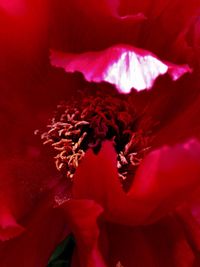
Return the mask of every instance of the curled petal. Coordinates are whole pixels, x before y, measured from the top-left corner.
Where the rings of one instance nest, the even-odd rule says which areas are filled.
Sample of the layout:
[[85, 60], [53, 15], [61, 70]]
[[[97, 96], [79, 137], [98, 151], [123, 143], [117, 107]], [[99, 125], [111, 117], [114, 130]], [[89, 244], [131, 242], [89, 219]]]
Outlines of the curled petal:
[[171, 76], [174, 81], [175, 81], [181, 77], [183, 75], [188, 72], [191, 73], [192, 71], [192, 70], [189, 66], [185, 65], [179, 66], [176, 65], [171, 63], [165, 62], [165, 63], [168, 67], [168, 72], [170, 76]]
[[22, 233], [23, 233], [24, 229], [24, 228], [17, 223], [15, 219], [12, 215], [8, 208], [6, 209], [5, 207], [1, 207], [0, 210], [0, 239], [1, 241], [5, 241], [10, 239], [16, 237]]
[[87, 81], [100, 83], [101, 82], [107, 82], [116, 86], [119, 92], [128, 93], [134, 88], [139, 91], [146, 89], [150, 89], [153, 85], [156, 78], [160, 75], [167, 73], [171, 76], [174, 81], [185, 73], [191, 71], [189, 67], [185, 65], [183, 66], [179, 66], [162, 62], [153, 54], [144, 50], [125, 45], [116, 45], [105, 50], [97, 52], [90, 52], [79, 54], [66, 54], [54, 51], [51, 54], [51, 62], [53, 66], [64, 68], [66, 72], [81, 72]]
[[27, 226], [26, 230], [23, 234], [16, 238], [0, 243], [0, 248], [1, 266], [4, 267], [16, 266], [17, 267], [23, 267], [27, 266], [32, 267], [38, 266], [39, 267], [46, 267], [50, 256], [52, 252], [58, 244], [64, 237], [67, 231], [64, 218], [59, 210], [55, 209], [54, 210], [49, 208], [49, 205], [44, 201], [40, 206], [36, 211], [32, 213], [31, 221]]
[[194, 140], [190, 142], [172, 147], [163, 147], [150, 153], [143, 161], [137, 172], [130, 191], [126, 194], [122, 189], [119, 182], [116, 166], [116, 154], [110, 142], [104, 144], [98, 156], [89, 151], [85, 159], [80, 165], [75, 176], [74, 191], [74, 196], [78, 198], [92, 199], [101, 204], [105, 210], [105, 215], [108, 220], [120, 223], [133, 225], [146, 224], [155, 221], [174, 209], [188, 198], [200, 184], [199, 178], [200, 172], [200, 144]]
[[98, 218], [102, 212], [102, 208], [98, 204], [93, 201], [87, 200], [70, 200], [72, 201], [67, 201], [61, 206], [64, 211], [67, 218], [68, 223], [76, 239], [78, 250], [78, 256], [80, 264], [80, 267], [105, 267], [104, 261], [100, 253], [98, 246], [99, 232], [99, 228], [97, 222]]

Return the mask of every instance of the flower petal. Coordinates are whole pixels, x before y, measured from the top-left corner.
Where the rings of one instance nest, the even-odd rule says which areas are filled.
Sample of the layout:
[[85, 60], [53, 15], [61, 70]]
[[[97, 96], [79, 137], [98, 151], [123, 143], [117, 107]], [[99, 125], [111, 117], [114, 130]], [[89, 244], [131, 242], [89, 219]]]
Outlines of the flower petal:
[[100, 252], [98, 248], [99, 228], [97, 222], [98, 218], [102, 212], [102, 208], [98, 204], [93, 201], [87, 200], [71, 200], [66, 202], [61, 206], [63, 210], [64, 209], [67, 219], [68, 224], [72, 231], [75, 236], [77, 245], [80, 267], [105, 267], [104, 261]]
[[125, 45], [118, 45], [99, 52], [90, 52], [79, 54], [66, 54], [54, 51], [51, 54], [51, 62], [53, 66], [64, 68], [66, 72], [81, 72], [87, 81], [92, 82], [107, 82], [115, 85], [119, 92], [129, 93], [133, 87], [138, 91], [151, 88], [156, 78], [160, 75], [167, 73], [171, 76], [174, 81], [185, 73], [191, 71], [188, 66], [179, 66], [162, 62], [156, 56], [149, 52], [144, 50]]
[[94, 0], [70, 0], [66, 2], [65, 0], [61, 0], [58, 2], [53, 0], [52, 13], [51, 43], [51, 45], [54, 49], [63, 51], [79, 53], [81, 52], [95, 50], [101, 50], [118, 43], [126, 42], [127, 43], [133, 44], [134, 40], [138, 33], [137, 25], [142, 24], [146, 19], [141, 12], [134, 14], [121, 16], [118, 11], [119, 5], [119, 0], [104, 0], [100, 1]]
[[184, 205], [184, 206], [178, 209], [177, 209], [176, 213], [177, 217], [182, 225], [186, 233], [188, 239], [192, 246], [196, 251], [200, 251], [200, 225], [198, 221], [198, 217], [197, 216], [192, 214], [191, 210], [188, 206]]
[[[46, 68], [48, 57], [48, 45], [47, 40], [48, 18], [46, 1], [9, 0], [11, 1], [0, 0], [0, 25], [1, 23], [0, 32], [0, 55], [1, 59], [0, 66], [1, 81], [8, 77], [9, 82], [22, 80], [26, 81], [31, 78], [35, 81], [40, 78], [41, 73], [43, 73]], [[35, 15], [37, 12], [37, 19]]]
[[165, 215], [186, 200], [195, 190], [200, 184], [199, 178], [200, 172], [200, 144], [194, 140], [190, 142], [172, 147], [164, 147], [152, 152], [144, 159], [137, 172], [131, 188], [128, 194], [123, 191], [119, 182], [116, 166], [116, 155], [111, 143], [105, 143], [96, 157], [90, 150], [75, 174], [75, 179], [73, 191], [74, 197], [78, 198], [95, 200], [98, 203], [105, 209], [105, 215], [108, 220], [120, 223], [134, 225], [150, 223]]
[[110, 259], [110, 266], [118, 266], [116, 265], [119, 260], [122, 266], [130, 267], [134, 266], [145, 267], [167, 267], [171, 266], [180, 267], [192, 267], [195, 260], [195, 254], [187, 240], [183, 229], [179, 223], [174, 217], [170, 216], [163, 219], [155, 224], [141, 227], [130, 227], [108, 223], [107, 225], [106, 232], [108, 240], [109, 250], [108, 258]]
[[196, 189], [200, 184], [199, 176], [200, 172], [200, 167], [199, 163], [200, 157], [200, 145], [198, 141], [192, 140], [184, 144], [173, 146], [175, 147], [169, 147], [165, 146], [150, 153], [143, 161], [136, 174], [133, 185], [128, 194], [131, 198], [138, 198], [145, 202], [146, 200], [151, 210], [151, 216], [149, 217], [156, 218], [158, 214], [160, 216], [165, 213], [178, 204], [183, 201], [184, 202], [190, 194], [195, 192]]
[[118, 0], [102, 0], [101, 2], [92, 0], [76, 0], [72, 2], [74, 4], [81, 9], [83, 13], [86, 13], [89, 17], [94, 16], [100, 15], [103, 16], [110, 16], [120, 20], [120, 19], [124, 20], [128, 19], [132, 19], [137, 20], [144, 19], [144, 17], [141, 12], [135, 15], [125, 16], [120, 16], [120, 14], [118, 12], [120, 4], [120, 1]]
[[193, 66], [199, 69], [200, 61], [200, 19], [199, 17], [200, 13], [199, 10], [196, 16], [191, 17], [191, 21], [185, 26], [178, 36], [173, 46], [174, 48], [174, 57], [179, 58], [177, 59], [187, 61], [192, 66]]
[[12, 0], [8, 1], [4, 0], [0, 0], [0, 9], [1, 9], [5, 10], [8, 14], [15, 15], [20, 15], [24, 13], [26, 8], [25, 7], [25, 1], [19, 0]]
[[24, 227], [20, 226], [16, 221], [12, 214], [11, 213], [8, 208], [1, 207], [0, 214], [0, 239], [1, 241], [5, 241], [15, 237], [19, 235], [24, 232]]
[[66, 233], [66, 227], [64, 218], [60, 210], [56, 209], [53, 210], [49, 205], [48, 201], [45, 200], [40, 202], [40, 207], [33, 211], [31, 215], [31, 219], [28, 224], [26, 230], [22, 235], [17, 238], [12, 239], [8, 241], [0, 243], [0, 248], [1, 266], [4, 267], [16, 266], [17, 267], [36, 267], [34, 266], [42, 267], [46, 267], [50, 256], [52, 252], [58, 244], [64, 237]]
[[[177, 1], [162, 1], [156, 0], [154, 1], [150, 0], [139, 1], [125, 0], [121, 0], [120, 3], [119, 13], [126, 15], [134, 14], [138, 12], [142, 12], [148, 19], [145, 24], [142, 28], [140, 34], [140, 45], [151, 51], [156, 52], [159, 56], [167, 58], [176, 58], [176, 54], [174, 55], [173, 51], [173, 47], [176, 40], [179, 35], [188, 24], [193, 16], [197, 15], [199, 11], [200, 6], [200, 2], [195, 0], [187, 1], [175, 0]], [[177, 52], [179, 53], [178, 49], [182, 50], [183, 42], [180, 42], [177, 47]], [[186, 54], [183, 58], [185, 59]], [[186, 62], [189, 63], [190, 61]]]
[[[34, 109], [30, 110], [35, 101], [33, 101], [35, 94], [31, 94], [31, 100], [26, 102], [25, 108], [19, 111], [15, 112], [17, 106], [13, 105], [9, 110], [12, 115], [16, 113], [17, 118], [21, 116], [22, 118], [18, 124], [16, 120], [9, 120], [10, 123], [4, 132], [8, 129], [7, 136], [0, 134], [5, 143], [5, 152], [1, 145], [2, 155], [1, 154], [0, 178], [0, 240], [5, 242], [0, 242], [0, 249], [1, 267], [7, 267], [14, 266], [19, 267], [34, 266], [47, 267], [48, 259], [58, 243], [64, 238], [64, 231], [66, 226], [66, 222], [60, 210], [53, 208], [54, 204], [55, 189], [60, 180], [55, 174], [55, 169], [49, 152], [35, 144], [37, 139], [33, 133], [33, 129], [40, 120], [38, 114], [45, 108], [38, 108], [34, 113]], [[24, 98], [28, 95], [22, 94], [25, 97], [16, 98], [22, 106]], [[3, 155], [7, 159], [2, 160]], [[41, 121], [43, 121], [43, 116], [41, 116]], [[8, 119], [10, 117], [4, 116]]]

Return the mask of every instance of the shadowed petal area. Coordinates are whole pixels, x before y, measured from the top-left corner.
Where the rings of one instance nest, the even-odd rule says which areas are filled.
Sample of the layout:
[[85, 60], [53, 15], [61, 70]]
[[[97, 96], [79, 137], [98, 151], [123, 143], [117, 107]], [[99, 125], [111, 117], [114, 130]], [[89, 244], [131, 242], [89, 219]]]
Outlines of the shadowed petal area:
[[163, 219], [155, 224], [143, 227], [129, 227], [121, 225], [107, 224], [106, 231], [109, 247], [109, 252], [108, 256], [110, 264], [109, 266], [116, 266], [117, 262], [120, 262], [122, 266], [130, 267], [134, 266], [141, 267], [173, 267], [194, 267], [195, 257], [194, 252], [188, 243], [183, 229], [177, 220], [174, 217], [170, 216]]
[[99, 52], [88, 52], [80, 54], [71, 54], [52, 51], [51, 56], [51, 62], [53, 66], [64, 68], [66, 72], [81, 72], [87, 81], [100, 83], [101, 82], [107, 82], [116, 86], [119, 92], [128, 93], [134, 88], [139, 91], [145, 89], [149, 89], [153, 86], [155, 79], [159, 76], [168, 73], [174, 81], [187, 72], [191, 71], [189, 67], [185, 65], [184, 66], [180, 66], [160, 61], [157, 57], [150, 52], [140, 49], [125, 45], [118, 45]]
[[118, 43], [134, 44], [138, 31], [137, 27], [146, 20], [146, 18], [141, 11], [130, 15], [123, 15], [119, 14], [119, 0], [104, 0], [100, 1], [94, 0], [70, 0], [66, 2], [66, 0], [52, 1], [51, 11], [52, 15], [51, 42], [51, 46], [56, 50], [79, 53], [87, 51], [95, 51], [104, 49]]
[[5, 207], [1, 207], [0, 214], [0, 239], [1, 241], [5, 241], [15, 237], [23, 233], [24, 229], [24, 228], [17, 223], [15, 219], [12, 215], [8, 208], [6, 209]]
[[183, 229], [184, 229], [187, 237], [192, 247], [195, 251], [200, 251], [200, 225], [198, 220], [199, 215], [199, 211], [198, 214], [193, 214], [191, 209], [195, 207], [190, 207], [186, 205], [183, 206], [178, 209], [177, 208], [176, 215], [182, 225]]
[[[54, 165], [51, 153], [42, 146], [38, 144], [40, 138], [34, 135], [34, 130], [41, 126], [48, 120], [49, 116], [57, 102], [62, 98], [63, 92], [69, 94], [66, 90], [66, 83], [69, 87], [69, 80], [64, 84], [65, 77], [61, 79], [65, 74], [61, 74], [54, 70], [45, 79], [42, 84], [21, 86], [13, 81], [13, 85], [1, 84], [1, 112], [0, 117], [2, 122], [0, 156], [1, 159], [0, 168], [0, 267], [47, 267], [48, 260], [51, 255], [60, 241], [65, 238], [66, 223], [65, 218], [61, 215], [62, 211], [53, 208], [54, 204], [54, 195], [53, 191], [59, 181]], [[55, 96], [55, 90], [51, 89], [58, 86], [59, 93]], [[59, 190], [61, 186], [59, 183]]]
[[[184, 48], [184, 39], [181, 40], [178, 45], [176, 51], [172, 51], [176, 39], [183, 30], [188, 24], [192, 17], [199, 13], [200, 3], [198, 0], [185, 1], [177, 0], [173, 1], [169, 0], [160, 1], [160, 0], [151, 1], [147, 0], [142, 1], [122, 0], [120, 2], [120, 13], [126, 15], [134, 14], [138, 12], [142, 12], [148, 19], [142, 29], [140, 39], [140, 44], [147, 49], [165, 57], [171, 56], [176, 58], [177, 51], [178, 53]], [[185, 62], [188, 55], [188, 51], [184, 51], [183, 57]]]
[[125, 20], [129, 19], [136, 20], [144, 19], [144, 15], [142, 15], [142, 13], [135, 14], [137, 15], [122, 16], [118, 13], [120, 4], [120, 1], [118, 0], [103, 0], [100, 2], [96, 0], [77, 0], [73, 1], [73, 4], [81, 9], [83, 13], [86, 13], [89, 17], [92, 16], [100, 15], [103, 16], [113, 17], [120, 20]]
[[[51, 47], [57, 50], [79, 53], [89, 51], [98, 51], [120, 43], [124, 43], [139, 47], [143, 47], [147, 50], [151, 51], [160, 57], [173, 61], [177, 59], [174, 47], [176, 40], [191, 19], [191, 17], [196, 15], [200, 7], [200, 2], [197, 0], [187, 1], [182, 1], [178, 0], [174, 1], [169, 0], [161, 1], [147, 1], [117, 0], [113, 1], [105, 0], [100, 1], [84, 0], [69, 1], [61, 0], [59, 2], [55, 1], [52, 8], [53, 17], [52, 40]], [[181, 41], [177, 47], [182, 49], [185, 43]], [[186, 54], [183, 58], [183, 64], [188, 59]]]
[[0, 249], [1, 267], [8, 267], [14, 266], [19, 267], [46, 267], [50, 256], [59, 242], [65, 237], [66, 223], [62, 212], [58, 209], [54, 208], [54, 199], [56, 187], [58, 180], [54, 173], [52, 166], [48, 157], [44, 160], [44, 154], [32, 154], [28, 155], [27, 153], [26, 158], [18, 157], [4, 161], [1, 158], [0, 177]]
[[116, 166], [116, 154], [111, 142], [105, 142], [102, 148], [98, 155], [94, 155], [92, 151], [89, 151], [77, 170], [75, 175], [73, 193], [75, 198], [92, 199], [101, 204], [105, 211], [105, 217], [111, 221], [128, 225], [148, 224], [167, 214], [183, 202], [187, 200], [199, 185], [200, 165], [200, 144], [196, 141], [190, 141], [190, 142], [172, 147], [163, 147], [148, 154], [139, 167], [130, 190], [127, 194], [123, 191], [119, 181]]
[[4, 0], [0, 0], [0, 55], [1, 53], [0, 67], [1, 83], [6, 80], [10, 84], [14, 81], [14, 85], [12, 89], [13, 92], [17, 92], [16, 85], [22, 82], [27, 82], [31, 80], [32, 84], [38, 81], [45, 73], [48, 60], [48, 45], [47, 41], [48, 35], [47, 33], [48, 29], [48, 14], [47, 1], [13, 0], [8, 1]]
[[49, 205], [47, 198], [40, 202], [40, 207], [37, 207], [35, 211], [32, 211], [31, 218], [29, 218], [29, 222], [24, 233], [17, 238], [12, 239], [8, 241], [0, 243], [0, 247], [1, 267], [9, 267], [13, 266], [20, 267], [46, 267], [48, 260], [56, 246], [65, 237], [66, 231], [66, 227], [64, 218], [60, 210], [56, 209], [52, 209]]
[[199, 69], [200, 61], [200, 11], [195, 15], [197, 16], [192, 16], [191, 19], [183, 29], [178, 36], [174, 44], [174, 53], [177, 58], [183, 60], [181, 61], [186, 60], [190, 65], [195, 67]]
[[99, 229], [97, 220], [102, 212], [102, 208], [98, 204], [93, 201], [87, 200], [72, 200], [66, 202], [62, 207], [65, 211], [66, 216], [68, 224], [70, 228], [75, 236], [76, 241], [77, 245], [77, 256], [79, 260], [80, 267], [105, 267], [104, 261], [102, 257], [98, 247]]

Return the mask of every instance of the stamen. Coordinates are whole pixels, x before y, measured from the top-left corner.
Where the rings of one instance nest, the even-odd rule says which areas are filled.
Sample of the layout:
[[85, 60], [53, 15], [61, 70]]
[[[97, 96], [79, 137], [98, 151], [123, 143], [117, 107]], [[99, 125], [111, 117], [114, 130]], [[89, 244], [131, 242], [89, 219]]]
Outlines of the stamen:
[[150, 144], [153, 136], [151, 130], [154, 124], [150, 123], [148, 129], [141, 129], [139, 126], [139, 116], [133, 106], [132, 102], [128, 96], [116, 95], [107, 95], [98, 93], [98, 95], [82, 96], [79, 101], [63, 102], [57, 106], [57, 110], [49, 125], [47, 125], [47, 131], [40, 135], [44, 145], [49, 145], [58, 153], [55, 157], [55, 164], [57, 169], [61, 172], [63, 176], [72, 181], [74, 174], [86, 151], [90, 148], [94, 149], [94, 153], [98, 153], [104, 140], [113, 140], [117, 154], [117, 166], [120, 180], [124, 189], [127, 191], [135, 172], [138, 166], [141, 162], [143, 158], [150, 148]]

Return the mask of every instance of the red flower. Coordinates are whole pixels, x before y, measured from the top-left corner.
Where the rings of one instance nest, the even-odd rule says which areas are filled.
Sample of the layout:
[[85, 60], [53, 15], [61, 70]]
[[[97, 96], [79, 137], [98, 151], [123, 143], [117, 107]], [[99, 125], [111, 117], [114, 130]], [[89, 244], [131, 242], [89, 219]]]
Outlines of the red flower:
[[[160, 1], [112, 1], [104, 0], [100, 3], [90, 0], [61, 1], [42, 4], [38, 1], [13, 0], [9, 1], [0, 0], [1, 26], [1, 61], [0, 65], [1, 81], [1, 102], [2, 116], [1, 144], [0, 239], [0, 262], [2, 267], [19, 266], [38, 267], [47, 265], [49, 257], [59, 242], [73, 231], [76, 242], [72, 266], [125, 266], [161, 266], [194, 267], [199, 265], [199, 207], [198, 198], [200, 166], [200, 145], [198, 141], [200, 135], [198, 119], [199, 115], [199, 39], [198, 20], [200, 4], [195, 0], [182, 2]], [[134, 87], [134, 107], [140, 115], [143, 111], [159, 123], [151, 148], [136, 171], [128, 192], [123, 191], [118, 178], [116, 153], [110, 141], [106, 141], [96, 156], [90, 149], [77, 169], [73, 179], [72, 199], [65, 201], [69, 193], [66, 188], [66, 181], [60, 178], [52, 163], [52, 153], [41, 147], [38, 140], [33, 134], [34, 130], [43, 125], [57, 102], [73, 94], [79, 97], [78, 91], [88, 87], [93, 89], [100, 88], [104, 92], [109, 85], [121, 92], [128, 93]], [[48, 63], [48, 53], [51, 47], [51, 62], [54, 66], [64, 68], [67, 73], [81, 72], [83, 76], [65, 73], [60, 69], [55, 69]], [[55, 198], [59, 193], [61, 204], [55, 207]], [[193, 73], [181, 76], [193, 68]]]

